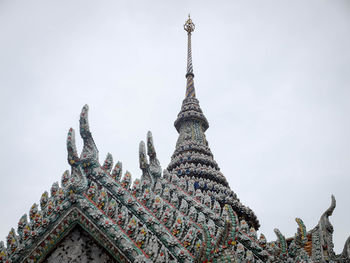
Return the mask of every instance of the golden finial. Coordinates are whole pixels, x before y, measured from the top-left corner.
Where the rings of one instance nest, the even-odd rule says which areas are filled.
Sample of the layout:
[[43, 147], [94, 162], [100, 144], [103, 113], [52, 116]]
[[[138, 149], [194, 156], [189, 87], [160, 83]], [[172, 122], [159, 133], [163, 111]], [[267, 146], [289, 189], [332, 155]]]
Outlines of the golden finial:
[[188, 18], [185, 24], [184, 25], [184, 30], [188, 32], [190, 35], [192, 31], [193, 32], [195, 28], [195, 25], [192, 21], [190, 17], [190, 13], [188, 16]]

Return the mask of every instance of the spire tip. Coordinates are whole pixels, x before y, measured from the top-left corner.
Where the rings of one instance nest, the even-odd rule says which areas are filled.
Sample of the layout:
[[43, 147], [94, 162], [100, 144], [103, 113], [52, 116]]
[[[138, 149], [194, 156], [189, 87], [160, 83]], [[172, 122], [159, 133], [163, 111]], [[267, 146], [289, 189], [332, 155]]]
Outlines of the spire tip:
[[190, 13], [188, 16], [188, 18], [185, 24], [184, 25], [184, 30], [188, 32], [188, 34], [192, 34], [190, 33], [193, 32], [195, 28], [195, 24], [192, 21], [190, 17]]

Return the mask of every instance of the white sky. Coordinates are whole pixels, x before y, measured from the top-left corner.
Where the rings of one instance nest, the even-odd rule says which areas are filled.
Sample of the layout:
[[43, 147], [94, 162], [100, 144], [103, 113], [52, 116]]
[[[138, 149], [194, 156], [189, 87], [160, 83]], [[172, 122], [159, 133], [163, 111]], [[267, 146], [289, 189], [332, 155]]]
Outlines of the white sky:
[[[4, 240], [11, 227], [17, 228], [17, 222], [53, 183], [60, 180], [62, 174], [67, 168], [65, 141], [69, 127], [78, 128], [80, 110], [86, 102], [90, 107], [90, 125], [102, 162], [109, 151], [137, 178], [141, 173], [138, 167], [138, 141], [145, 139], [148, 129], [153, 132], [156, 149], [163, 168], [167, 167], [178, 135], [173, 125], [185, 94], [186, 34], [182, 27], [190, 11], [196, 27], [193, 37], [193, 57], [196, 93], [210, 125], [206, 135], [212, 151], [230, 185], [244, 204], [252, 208], [262, 225], [260, 230], [271, 240], [276, 240], [273, 228], [279, 228], [285, 236], [292, 236], [296, 231], [295, 217], [302, 218], [308, 230], [316, 225], [321, 215], [330, 204], [330, 197], [333, 192], [337, 200], [337, 207], [331, 219], [335, 230], [334, 237], [336, 253], [340, 253], [346, 239], [350, 234], [350, 200], [349, 196], [350, 174], [350, 105], [350, 2], [313, 0], [273, 1], [93, 1], [31, 1], [1, 0], [0, 5], [0, 132], [0, 212], [0, 240]], [[81, 139], [77, 138], [78, 146], [81, 150]]]

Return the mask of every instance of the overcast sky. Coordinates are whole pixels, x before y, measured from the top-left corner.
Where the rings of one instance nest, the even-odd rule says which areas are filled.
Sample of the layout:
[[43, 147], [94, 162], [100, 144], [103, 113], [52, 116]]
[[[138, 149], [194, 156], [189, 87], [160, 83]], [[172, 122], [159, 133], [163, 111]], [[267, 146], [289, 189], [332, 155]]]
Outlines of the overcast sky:
[[[32, 1], [0, 0], [0, 143], [0, 215], [0, 240], [4, 240], [11, 227], [17, 228], [18, 221], [53, 183], [60, 180], [62, 173], [69, 168], [66, 158], [66, 136], [70, 126], [78, 131], [79, 115], [84, 103], [90, 106], [90, 126], [103, 162], [108, 152], [137, 178], [141, 175], [138, 165], [138, 143], [145, 139], [148, 129], [153, 132], [155, 144], [162, 167], [167, 168], [178, 135], [173, 125], [185, 94], [186, 36], [183, 26], [189, 11], [196, 26], [192, 41], [196, 93], [210, 126], [206, 135], [214, 156], [227, 180], [242, 202], [255, 212], [261, 224], [260, 231], [271, 241], [276, 239], [272, 229], [279, 228], [286, 237], [293, 236], [297, 228], [295, 217], [301, 217], [309, 231], [315, 226], [323, 212], [329, 207], [332, 193], [337, 198], [337, 208], [330, 219], [335, 229], [334, 236], [336, 253], [340, 253], [350, 232], [350, 118], [350, 2], [333, 0], [253, 1], [82, 1]], [[78, 136], [77, 141], [79, 150], [83, 144]]]

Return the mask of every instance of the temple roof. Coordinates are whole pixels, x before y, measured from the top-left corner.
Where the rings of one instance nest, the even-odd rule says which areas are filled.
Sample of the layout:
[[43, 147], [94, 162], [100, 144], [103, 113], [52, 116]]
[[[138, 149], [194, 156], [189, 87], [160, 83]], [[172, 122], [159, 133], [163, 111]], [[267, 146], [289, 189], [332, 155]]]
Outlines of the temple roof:
[[[268, 242], [262, 233], [259, 238], [256, 231], [258, 223], [251, 210], [242, 205], [229, 187], [212, 155], [204, 134], [205, 122], [200, 118], [179, 119], [179, 139], [172, 160], [167, 170], [162, 171], [157, 155], [151, 132], [147, 133], [146, 143], [142, 141], [139, 146], [139, 165], [142, 172], [141, 179], [136, 179], [132, 182], [131, 174], [127, 171], [123, 174], [121, 162], [117, 162], [113, 168], [113, 156], [108, 153], [102, 165], [99, 160], [98, 150], [90, 130], [88, 119], [88, 106], [84, 105], [80, 115], [80, 134], [83, 141], [83, 149], [79, 155], [75, 142], [75, 133], [73, 129], [69, 129], [67, 137], [67, 159], [70, 169], [63, 173], [60, 183], [54, 182], [49, 193], [45, 191], [41, 196], [39, 204], [34, 203], [27, 214], [23, 215], [19, 220], [17, 230], [11, 228], [5, 243], [0, 241], [0, 263], [31, 262], [47, 262], [59, 260], [61, 252], [72, 253], [71, 243], [76, 241], [73, 254], [63, 257], [65, 262], [77, 262], [89, 256], [81, 250], [77, 253], [76, 248], [80, 246], [94, 247], [105, 262], [165, 263], [170, 262], [278, 262], [331, 262], [348, 263], [350, 259], [350, 238], [346, 241], [343, 252], [337, 256], [334, 252], [332, 239], [333, 227], [329, 219], [337, 205], [333, 195], [330, 207], [323, 213], [317, 225], [308, 232], [301, 218], [295, 218], [298, 228], [294, 237], [287, 238], [276, 228], [277, 241]], [[199, 105], [196, 99], [193, 86], [184, 99]], [[184, 29], [190, 34], [194, 29], [193, 21], [188, 20]], [[187, 71], [186, 78], [193, 77], [192, 71]]]

